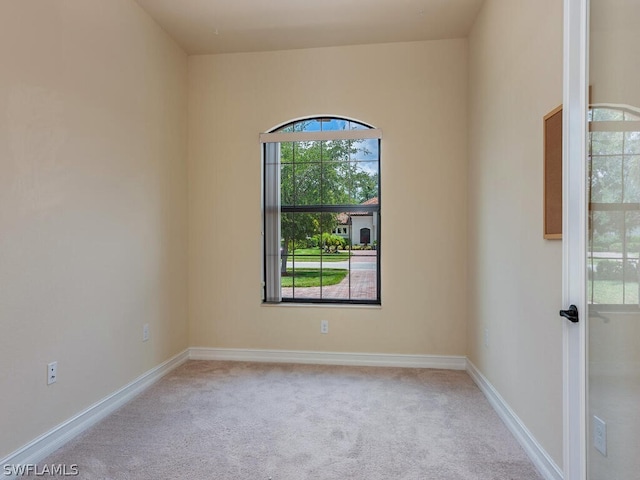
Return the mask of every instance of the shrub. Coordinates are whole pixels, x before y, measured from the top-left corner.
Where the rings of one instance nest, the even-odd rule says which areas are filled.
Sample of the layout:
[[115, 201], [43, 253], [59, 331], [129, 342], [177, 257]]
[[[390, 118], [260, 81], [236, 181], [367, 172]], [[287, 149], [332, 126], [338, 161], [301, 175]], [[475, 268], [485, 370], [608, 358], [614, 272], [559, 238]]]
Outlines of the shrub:
[[[640, 249], [640, 243], [632, 242], [627, 242], [626, 248], [627, 247], [627, 252], [638, 252]], [[609, 251], [621, 253], [623, 249], [623, 243], [621, 242], [614, 242], [616, 243], [612, 243], [609, 247]]]
[[323, 248], [327, 247], [336, 252], [340, 248], [346, 247], [347, 241], [341, 235], [327, 233], [323, 233], [321, 237], [320, 234], [316, 234], [310, 241], [310, 243], [314, 248], [319, 246], [319, 247]]
[[607, 280], [622, 280], [622, 262], [617, 261], [613, 260], [600, 260], [597, 264], [596, 270], [598, 279]]
[[622, 243], [620, 242], [616, 242], [609, 245], [609, 251], [614, 252], [622, 252]]
[[609, 251], [611, 242], [601, 239], [597, 239], [599, 240], [594, 240], [591, 245], [591, 247], [592, 251], [597, 252], [605, 252]]
[[624, 272], [624, 281], [638, 281], [638, 261], [627, 261], [624, 270], [623, 267], [623, 262], [616, 260], [600, 260], [597, 264], [595, 278], [601, 280], [607, 280], [622, 281]]

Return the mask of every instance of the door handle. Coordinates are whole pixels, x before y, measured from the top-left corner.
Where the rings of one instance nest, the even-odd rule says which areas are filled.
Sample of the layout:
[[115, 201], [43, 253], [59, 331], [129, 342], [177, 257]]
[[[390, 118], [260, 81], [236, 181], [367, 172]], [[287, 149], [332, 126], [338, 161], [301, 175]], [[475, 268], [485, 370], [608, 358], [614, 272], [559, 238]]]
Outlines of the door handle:
[[559, 311], [559, 315], [567, 319], [573, 323], [578, 323], [579, 321], [578, 308], [574, 305], [570, 305], [569, 309], [565, 310], [561, 310]]

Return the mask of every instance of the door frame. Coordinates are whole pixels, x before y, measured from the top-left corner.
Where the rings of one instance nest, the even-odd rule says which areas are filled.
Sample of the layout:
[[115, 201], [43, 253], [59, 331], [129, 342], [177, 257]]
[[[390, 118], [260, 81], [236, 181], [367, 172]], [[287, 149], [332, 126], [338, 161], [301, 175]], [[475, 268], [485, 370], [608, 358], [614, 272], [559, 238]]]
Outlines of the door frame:
[[564, 309], [573, 304], [577, 306], [580, 313], [580, 322], [575, 324], [563, 319], [563, 403], [563, 462], [564, 480], [587, 480], [587, 320], [586, 263], [587, 253], [587, 157], [588, 51], [589, 0], [564, 0], [563, 146], [563, 237], [562, 296]]

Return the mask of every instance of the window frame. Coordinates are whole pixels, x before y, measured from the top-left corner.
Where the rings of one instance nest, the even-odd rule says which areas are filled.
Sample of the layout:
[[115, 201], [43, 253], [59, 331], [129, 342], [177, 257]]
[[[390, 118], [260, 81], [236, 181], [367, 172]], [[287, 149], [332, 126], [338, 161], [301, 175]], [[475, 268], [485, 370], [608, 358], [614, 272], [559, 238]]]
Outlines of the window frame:
[[[382, 131], [361, 121], [344, 117], [323, 115], [296, 119], [283, 123], [267, 132], [260, 134], [262, 175], [261, 181], [262, 191], [262, 234], [263, 238], [262, 267], [262, 304], [316, 304], [333, 305], [337, 304], [362, 305], [381, 305], [381, 147]], [[376, 299], [340, 298], [318, 298], [282, 297], [282, 288], [280, 284], [280, 268], [274, 268], [281, 261], [280, 242], [281, 236], [280, 227], [282, 214], [295, 212], [314, 213], [331, 213], [372, 212], [377, 218], [376, 241]], [[374, 205], [368, 204], [283, 206], [279, 204], [282, 181], [279, 176], [280, 166], [280, 144], [286, 142], [300, 142], [350, 140], [356, 141], [377, 139], [377, 193], [378, 203]], [[299, 122], [319, 121], [320, 125], [327, 120], [331, 121], [335, 120], [359, 124], [357, 128], [341, 129], [337, 130], [301, 131], [295, 130], [294, 126]], [[268, 159], [277, 156], [277, 166], [272, 168], [277, 174], [269, 176], [267, 165]], [[268, 180], [278, 184], [269, 190], [267, 185]], [[352, 236], [353, 232], [349, 229], [349, 241]], [[349, 277], [353, 270], [349, 264]], [[279, 251], [274, 251], [277, 242]], [[273, 202], [279, 203], [277, 209]], [[277, 176], [277, 182], [272, 178]], [[277, 221], [274, 220], [277, 211]]]

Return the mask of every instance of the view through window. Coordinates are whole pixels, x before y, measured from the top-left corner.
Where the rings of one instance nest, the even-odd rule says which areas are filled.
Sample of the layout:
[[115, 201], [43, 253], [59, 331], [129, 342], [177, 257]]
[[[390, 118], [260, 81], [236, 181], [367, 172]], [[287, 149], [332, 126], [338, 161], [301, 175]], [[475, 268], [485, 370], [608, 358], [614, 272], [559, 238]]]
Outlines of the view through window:
[[264, 144], [264, 178], [265, 288], [264, 299], [268, 302], [292, 301], [301, 302], [321, 302], [380, 303], [380, 131], [358, 122], [339, 118], [314, 118], [292, 122], [260, 137]]

